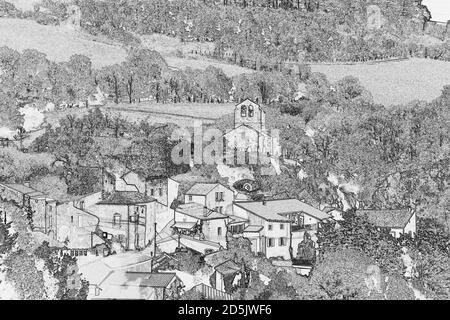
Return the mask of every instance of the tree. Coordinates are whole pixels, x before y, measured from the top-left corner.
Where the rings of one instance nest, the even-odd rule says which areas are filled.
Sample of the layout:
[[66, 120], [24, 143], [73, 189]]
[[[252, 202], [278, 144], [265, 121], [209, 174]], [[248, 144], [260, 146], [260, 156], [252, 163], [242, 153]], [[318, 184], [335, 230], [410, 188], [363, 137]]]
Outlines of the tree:
[[12, 98], [8, 95], [0, 91], [0, 120], [1, 126], [8, 128], [12, 130], [22, 125], [24, 120], [23, 115], [19, 111], [19, 105], [16, 100]]
[[422, 289], [426, 295], [434, 299], [449, 299], [450, 295], [450, 254], [450, 236], [445, 230], [443, 226], [434, 220], [429, 218], [418, 220], [417, 232], [416, 236], [408, 245], [408, 252], [412, 259], [414, 265], [413, 272], [413, 282], [417, 288]]
[[23, 52], [19, 59], [18, 63], [17, 72], [15, 78], [15, 86], [14, 91], [17, 98], [24, 103], [30, 103], [38, 101], [44, 96], [44, 93], [49, 84], [48, 73], [50, 64], [45, 54], [33, 49], [28, 49], [23, 51]]
[[10, 232], [12, 222], [6, 222], [5, 220], [6, 214], [6, 210], [2, 209], [4, 210], [0, 210], [0, 255], [3, 255], [10, 252], [14, 245], [18, 236], [18, 233], [12, 234]]
[[73, 100], [79, 102], [83, 101], [87, 101], [87, 97], [93, 92], [94, 88], [94, 77], [92, 69], [92, 63], [89, 57], [83, 55], [75, 54], [70, 57], [67, 65], [67, 69], [69, 73], [70, 81], [70, 87], [73, 94]]
[[113, 65], [104, 67], [98, 72], [99, 81], [103, 89], [108, 95], [113, 97], [115, 103], [118, 104], [121, 98], [124, 91], [124, 78], [122, 66], [118, 64]]
[[366, 216], [362, 215], [357, 215], [353, 212], [347, 212], [342, 215], [344, 220], [339, 222], [339, 227], [333, 222], [324, 224], [317, 233], [319, 249], [321, 253], [346, 248], [361, 250], [369, 258], [380, 267], [383, 272], [402, 275], [404, 266], [400, 257], [401, 249], [401, 241], [391, 236], [387, 230], [380, 230], [374, 225], [369, 222]]
[[77, 261], [75, 257], [72, 257], [66, 254], [61, 257], [58, 253], [58, 248], [54, 248], [50, 247], [48, 242], [44, 241], [35, 251], [34, 253], [37, 258], [44, 260], [45, 265], [50, 272], [51, 275], [57, 279], [58, 283], [58, 289], [56, 295], [56, 299], [61, 300], [86, 300], [88, 292], [88, 286], [89, 284], [86, 280], [82, 279], [78, 272]]

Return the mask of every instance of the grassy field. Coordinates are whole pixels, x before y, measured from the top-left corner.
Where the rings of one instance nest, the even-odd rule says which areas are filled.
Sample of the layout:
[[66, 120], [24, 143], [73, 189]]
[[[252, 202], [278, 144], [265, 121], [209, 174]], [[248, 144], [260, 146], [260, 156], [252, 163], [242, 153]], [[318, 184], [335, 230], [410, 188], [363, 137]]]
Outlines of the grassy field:
[[[143, 45], [148, 48], [159, 52], [166, 60], [169, 66], [179, 69], [183, 69], [189, 67], [195, 69], [205, 69], [209, 66], [213, 66], [222, 69], [224, 73], [231, 77], [244, 73], [251, 73], [253, 70], [207, 58], [208, 57], [189, 53], [193, 50], [200, 52], [205, 51], [210, 52], [214, 52], [214, 44], [212, 43], [181, 42], [179, 39], [159, 34], [140, 36]], [[180, 51], [182, 54], [180, 57]]]
[[421, 100], [430, 101], [439, 96], [444, 85], [450, 84], [450, 62], [446, 62], [426, 59], [409, 59], [409, 60], [371, 64], [337, 65], [311, 65], [313, 71], [324, 73], [330, 81], [336, 81], [348, 75], [358, 77], [362, 83], [372, 94], [376, 102], [386, 105], [399, 104], [407, 103], [413, 100]]
[[[192, 126], [195, 120], [200, 121], [205, 124], [213, 123], [219, 118], [227, 114], [233, 113], [235, 104], [234, 103], [214, 104], [189, 104], [185, 103], [171, 104], [154, 104], [143, 103], [139, 104], [109, 104], [101, 108], [104, 112], [113, 115], [120, 115], [129, 121], [134, 122], [138, 122], [145, 120], [151, 123], [173, 123], [183, 127]], [[86, 114], [88, 109], [85, 108], [77, 109], [70, 109], [62, 110], [46, 113], [45, 118], [46, 123], [56, 126], [60, 119], [64, 118], [68, 115], [78, 116], [82, 116]]]
[[[352, 75], [358, 77], [366, 88], [371, 92], [376, 102], [387, 105], [407, 103], [413, 100], [424, 100], [429, 101], [439, 96], [441, 90], [444, 85], [450, 84], [450, 63], [441, 61], [421, 59], [411, 59], [402, 61], [368, 64], [336, 65], [318, 64], [312, 65], [312, 71], [325, 73], [332, 82], [336, 81], [348, 75]], [[27, 49], [36, 49], [47, 54], [48, 58], [55, 61], [66, 61], [73, 54], [83, 54], [91, 58], [94, 66], [99, 67], [123, 61], [126, 56], [126, 50], [118, 44], [106, 43], [95, 37], [60, 26], [44, 26], [30, 20], [0, 18], [0, 46], [6, 45], [20, 51]], [[234, 76], [243, 73], [254, 72], [252, 70], [206, 58], [206, 57], [188, 53], [193, 50], [210, 52], [214, 49], [214, 45], [210, 43], [182, 43], [178, 39], [162, 35], [151, 35], [140, 38], [144, 45], [161, 53], [171, 67], [181, 69], [188, 67], [204, 69], [210, 65], [222, 68], [227, 75]], [[197, 109], [190, 106], [187, 110], [193, 111]], [[168, 109], [167, 105], [163, 105], [162, 109]], [[208, 111], [202, 109], [201, 113]]]
[[151, 123], [174, 123], [182, 127], [192, 126], [196, 120], [206, 124], [213, 123], [219, 118], [227, 114], [233, 113], [235, 104], [234, 103], [214, 104], [205, 103], [205, 104], [182, 103], [172, 104], [148, 104], [142, 103], [140, 104], [121, 104], [117, 105], [113, 104], [108, 105], [102, 108], [106, 112], [113, 114], [117, 114], [119, 113], [130, 121], [137, 122], [145, 120]]
[[27, 49], [35, 49], [45, 53], [50, 60], [57, 61], [67, 61], [72, 54], [83, 54], [91, 58], [94, 67], [100, 67], [123, 61], [126, 56], [126, 51], [118, 45], [113, 45], [101, 42], [93, 36], [87, 35], [81, 32], [70, 30], [60, 26], [49, 26], [41, 25], [31, 20], [27, 20], [6, 18], [0, 18], [0, 46], [7, 46], [20, 51]]

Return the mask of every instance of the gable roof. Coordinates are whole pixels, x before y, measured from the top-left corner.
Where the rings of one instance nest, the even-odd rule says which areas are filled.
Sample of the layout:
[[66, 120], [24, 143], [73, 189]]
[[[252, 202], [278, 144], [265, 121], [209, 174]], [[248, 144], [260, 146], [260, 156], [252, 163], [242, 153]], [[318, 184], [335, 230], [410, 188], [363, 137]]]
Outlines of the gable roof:
[[20, 184], [0, 184], [0, 186], [2, 185], [8, 188], [19, 192], [30, 197], [30, 198], [34, 198], [39, 199], [46, 198], [46, 196], [45, 194], [30, 187]]
[[319, 220], [324, 220], [332, 217], [324, 212], [296, 199], [281, 199], [279, 200], [266, 200], [264, 205], [262, 201], [244, 201], [234, 202], [235, 205], [244, 209], [247, 211], [268, 221], [277, 222], [285, 222], [290, 221], [285, 215], [289, 213], [293, 213], [300, 212], [310, 216]]
[[187, 215], [194, 218], [201, 220], [226, 219], [228, 216], [207, 208], [202, 205], [201, 204], [192, 202], [193, 203], [180, 204], [175, 210], [176, 212]]
[[195, 183], [186, 193], [186, 195], [201, 195], [203, 196], [209, 194], [216, 186], [217, 188], [217, 183]]
[[406, 209], [402, 209], [392, 210], [386, 209], [384, 210], [357, 210], [356, 213], [358, 215], [366, 215], [369, 221], [378, 227], [393, 228], [404, 228], [410, 220], [414, 213], [412, 210]]
[[241, 270], [241, 268], [237, 263], [232, 260], [227, 260], [222, 263], [216, 266], [215, 267], [214, 269], [218, 272], [224, 275], [229, 275], [234, 274], [239, 271]]
[[245, 123], [243, 123], [232, 129], [223, 135], [224, 137], [229, 136], [229, 135], [234, 133], [237, 130], [242, 127], [244, 127], [249, 130], [253, 131], [264, 136], [268, 138], [269, 138], [273, 137], [268, 133], [264, 131], [260, 131], [249, 125]]
[[252, 233], [253, 231], [253, 233], [261, 231], [263, 228], [263, 226], [252, 225], [248, 225], [244, 230], [244, 232], [248, 232]]
[[[140, 280], [139, 285], [141, 287], [151, 287], [164, 288], [168, 286], [172, 282], [175, 277], [176, 279], [176, 273], [157, 273], [139, 272], [125, 271], [126, 281], [132, 282]], [[116, 277], [115, 279], [114, 274], [119, 274], [124, 271], [114, 271], [111, 281], [113, 282], [122, 278]], [[115, 284], [126, 285], [128, 284], [119, 282]]]
[[150, 181], [156, 179], [166, 179], [168, 178], [167, 174], [164, 169], [160, 169], [158, 170], [154, 170], [151, 172], [145, 172], [141, 170], [128, 170], [119, 178], [124, 179], [127, 175], [135, 173], [141, 181]]
[[219, 185], [223, 186], [231, 191], [232, 191], [229, 187], [219, 182], [205, 183], [201, 183], [197, 182], [184, 194], [189, 195], [199, 195], [204, 196], [208, 194], [215, 188]]
[[97, 204], [112, 205], [128, 205], [149, 203], [157, 200], [153, 198], [136, 191], [115, 191], [109, 196], [105, 199], [98, 202]]

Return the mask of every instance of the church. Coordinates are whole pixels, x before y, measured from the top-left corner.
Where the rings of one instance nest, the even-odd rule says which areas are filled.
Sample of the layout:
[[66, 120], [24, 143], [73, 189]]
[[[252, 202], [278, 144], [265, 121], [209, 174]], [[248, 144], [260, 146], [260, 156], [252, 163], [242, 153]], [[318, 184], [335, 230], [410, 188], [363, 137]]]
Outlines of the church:
[[224, 144], [229, 153], [230, 151], [234, 159], [234, 164], [270, 164], [273, 159], [277, 159], [281, 155], [281, 151], [278, 134], [273, 129], [270, 134], [267, 129], [265, 121], [266, 113], [259, 104], [247, 99], [235, 106], [234, 115], [234, 128], [224, 135]]

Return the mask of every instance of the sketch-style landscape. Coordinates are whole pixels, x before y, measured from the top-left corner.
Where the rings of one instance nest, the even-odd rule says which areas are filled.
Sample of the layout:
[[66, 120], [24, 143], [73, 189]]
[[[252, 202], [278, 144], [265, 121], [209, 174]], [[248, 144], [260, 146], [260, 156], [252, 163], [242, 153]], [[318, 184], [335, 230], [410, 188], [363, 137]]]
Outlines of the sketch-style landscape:
[[449, 300], [450, 291], [450, 23], [433, 20], [433, 13], [418, 0], [0, 0], [0, 300], [348, 300]]

